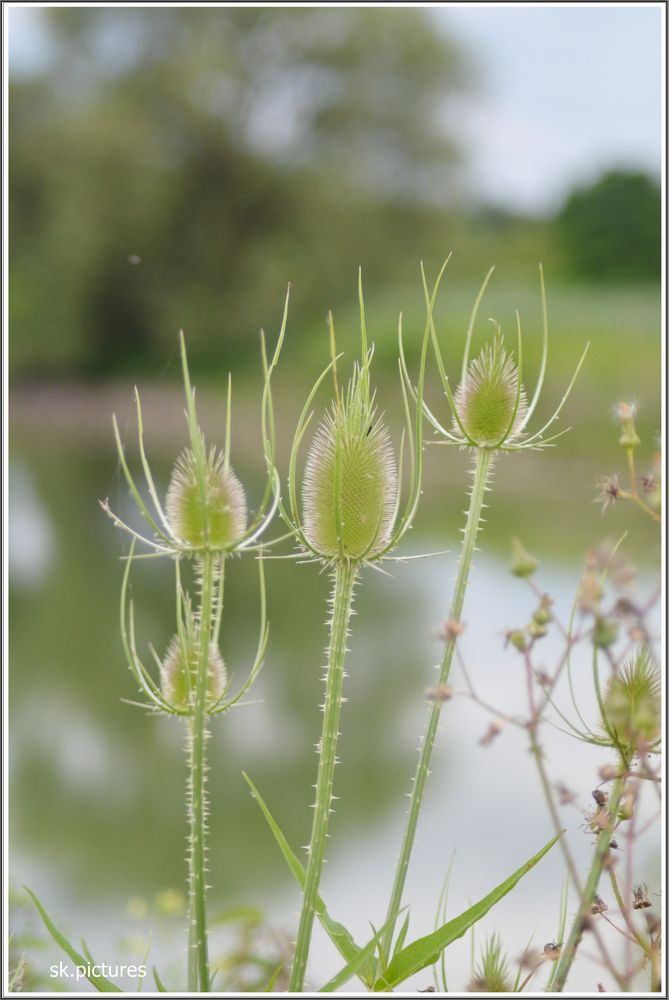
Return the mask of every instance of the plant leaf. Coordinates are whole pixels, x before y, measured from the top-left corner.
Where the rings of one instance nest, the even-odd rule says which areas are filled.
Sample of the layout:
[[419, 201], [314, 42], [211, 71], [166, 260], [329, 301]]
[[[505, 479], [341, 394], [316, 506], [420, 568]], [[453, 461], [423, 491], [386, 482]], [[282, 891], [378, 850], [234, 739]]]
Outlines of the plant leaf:
[[263, 990], [263, 992], [272, 992], [275, 984], [284, 966], [284, 962], [281, 962], [274, 971], [271, 976], [269, 980]]
[[168, 992], [162, 981], [155, 964], [152, 969], [154, 978], [158, 992]]
[[[348, 962], [353, 961], [358, 955], [361, 950], [354, 941], [351, 935], [343, 925], [331, 919], [322, 899], [319, 895], [316, 900], [315, 911], [324, 929], [344, 959]], [[301, 862], [293, 852], [257, 789], [247, 774], [243, 772], [243, 776], [268, 823], [278, 845], [299, 885], [303, 888], [305, 883], [305, 873]], [[371, 982], [365, 982], [366, 986], [371, 986]]]
[[401, 950], [404, 944], [408, 930], [410, 917], [409, 911], [408, 910], [403, 924], [400, 930], [394, 950], [393, 955], [397, 955]]
[[[45, 926], [54, 940], [69, 957], [75, 965], [90, 969], [90, 963], [81, 955], [55, 926], [40, 902], [31, 890], [24, 886], [26, 891], [35, 905]], [[99, 992], [123, 992], [118, 986], [103, 976], [91, 973], [85, 976]]]
[[445, 948], [455, 940], [461, 937], [517, 884], [555, 844], [561, 835], [555, 837], [527, 862], [485, 897], [461, 914], [430, 934], [415, 940], [394, 956], [387, 969], [374, 983], [373, 990], [377, 992], [391, 990], [410, 976], [433, 964]]
[[389, 925], [396, 918], [392, 917], [377, 932], [373, 926], [374, 935], [366, 945], [333, 977], [318, 992], [333, 992], [343, 985], [367, 963], [371, 964], [367, 974], [373, 976], [373, 966], [371, 961], [382, 936]]

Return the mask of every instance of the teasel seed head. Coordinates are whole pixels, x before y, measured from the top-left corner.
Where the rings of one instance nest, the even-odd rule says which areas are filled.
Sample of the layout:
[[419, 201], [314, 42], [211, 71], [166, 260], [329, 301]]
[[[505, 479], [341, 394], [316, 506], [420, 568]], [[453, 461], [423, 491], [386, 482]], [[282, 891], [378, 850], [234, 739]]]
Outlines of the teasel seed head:
[[346, 394], [337, 400], [322, 421], [314, 437], [305, 467], [303, 486], [304, 529], [306, 538], [315, 551], [324, 558], [342, 557], [357, 560], [372, 558], [387, 544], [391, 537], [399, 487], [396, 464], [387, 427], [377, 414], [366, 383], [366, 372], [357, 367]]
[[245, 494], [242, 486], [232, 469], [226, 465], [224, 454], [212, 447], [204, 461], [204, 468], [201, 475], [193, 450], [187, 449], [181, 454], [174, 467], [166, 496], [166, 512], [171, 528], [177, 538], [196, 548], [205, 547], [216, 550], [230, 547], [244, 532], [247, 522], [247, 512]]
[[661, 684], [658, 666], [649, 647], [644, 645], [640, 651], [629, 658], [609, 683], [604, 702], [605, 718], [607, 728], [614, 731], [616, 738], [625, 750], [633, 754], [653, 746], [659, 737], [661, 724]]
[[[187, 709], [194, 704], [197, 679], [199, 655], [198, 642], [183, 641], [175, 634], [169, 645], [161, 669], [161, 689], [166, 700], [177, 709]], [[217, 702], [224, 692], [227, 676], [225, 665], [217, 645], [213, 641], [210, 645], [207, 678], [207, 703], [210, 707]]]
[[[479, 356], [469, 364], [463, 380], [457, 388], [454, 399], [458, 419], [469, 439], [479, 447], [488, 448], [512, 441], [518, 435], [527, 411], [526, 395], [522, 386], [518, 394], [518, 368], [513, 358], [506, 350], [501, 335], [497, 334], [492, 342], [485, 344]], [[457, 434], [458, 429], [456, 421], [454, 429]]]

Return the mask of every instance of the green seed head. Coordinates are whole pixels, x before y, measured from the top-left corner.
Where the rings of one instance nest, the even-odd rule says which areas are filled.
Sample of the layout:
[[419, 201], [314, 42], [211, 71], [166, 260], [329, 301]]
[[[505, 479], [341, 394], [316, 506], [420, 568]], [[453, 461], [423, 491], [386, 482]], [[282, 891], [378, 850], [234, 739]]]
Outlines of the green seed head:
[[[162, 692], [167, 701], [176, 708], [186, 709], [194, 705], [197, 680], [199, 653], [197, 641], [181, 640], [175, 635], [170, 643], [161, 668], [161, 686]], [[220, 651], [215, 643], [211, 643], [209, 650], [209, 657], [207, 679], [207, 706], [211, 707], [222, 695], [225, 687], [227, 673]]]
[[525, 394], [523, 388], [518, 395], [518, 369], [513, 359], [507, 352], [499, 335], [494, 340], [484, 346], [479, 356], [469, 365], [463, 382], [459, 385], [454, 398], [458, 418], [469, 438], [479, 447], [492, 447], [513, 439], [518, 433], [527, 409]]
[[650, 649], [645, 646], [628, 660], [610, 682], [605, 699], [605, 714], [609, 728], [614, 730], [618, 741], [631, 752], [652, 746], [660, 736], [661, 714], [661, 686], [659, 669]]
[[305, 466], [303, 500], [305, 533], [309, 542], [320, 555], [327, 558], [342, 556], [354, 559], [371, 558], [387, 544], [391, 536], [398, 490], [397, 471], [387, 428], [376, 412], [367, 388], [366, 373], [356, 369], [345, 396], [337, 401], [323, 419], [315, 435]]
[[233, 471], [225, 466], [224, 456], [212, 448], [204, 462], [204, 468], [200, 470], [193, 452], [187, 449], [180, 456], [173, 470], [166, 498], [167, 516], [174, 534], [183, 541], [195, 547], [207, 546], [212, 549], [221, 549], [231, 546], [245, 531], [247, 520], [247, 514], [244, 490]]

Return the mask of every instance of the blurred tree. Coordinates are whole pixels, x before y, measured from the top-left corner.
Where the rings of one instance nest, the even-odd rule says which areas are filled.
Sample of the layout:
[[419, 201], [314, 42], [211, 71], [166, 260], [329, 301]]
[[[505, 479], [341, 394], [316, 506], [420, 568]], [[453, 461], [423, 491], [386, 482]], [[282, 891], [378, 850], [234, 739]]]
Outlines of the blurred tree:
[[336, 291], [352, 285], [357, 264], [365, 264], [368, 287], [388, 281], [410, 261], [413, 268], [428, 241], [441, 239], [442, 207], [454, 194], [456, 150], [442, 123], [445, 102], [468, 82], [465, 60], [422, 11], [361, 8], [83, 8], [49, 9], [50, 55], [41, 77], [12, 81], [10, 129], [10, 193], [12, 366], [14, 372], [104, 372], [166, 352], [180, 326], [187, 328], [197, 364], [234, 351], [239, 361], [256, 350], [256, 328], [276, 321], [287, 281], [295, 282], [295, 313], [321, 320]]
[[555, 222], [564, 245], [567, 265], [571, 272], [583, 278], [610, 281], [658, 281], [660, 273], [661, 247], [661, 194], [659, 184], [647, 174], [618, 170], [608, 172], [592, 185], [580, 188], [570, 195]]

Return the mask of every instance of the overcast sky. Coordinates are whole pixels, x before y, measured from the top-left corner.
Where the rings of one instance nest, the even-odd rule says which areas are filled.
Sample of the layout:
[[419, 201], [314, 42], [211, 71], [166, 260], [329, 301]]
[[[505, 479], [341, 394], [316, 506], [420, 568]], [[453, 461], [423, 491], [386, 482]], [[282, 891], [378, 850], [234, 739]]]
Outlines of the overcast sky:
[[[556, 207], [572, 184], [591, 178], [610, 165], [634, 166], [659, 174], [662, 144], [662, 7], [636, 3], [627, 5], [456, 5], [442, 4], [431, 8], [437, 23], [461, 41], [476, 62], [480, 83], [476, 94], [459, 105], [457, 126], [468, 153], [468, 186], [473, 196], [510, 208], [540, 212]], [[10, 8], [10, 55], [14, 70], [38, 68], [47, 48], [38, 8]]]
[[659, 174], [662, 144], [662, 20], [660, 6], [627, 5], [600, 6], [448, 6], [434, 13], [447, 30], [466, 44], [478, 64], [482, 80], [477, 95], [466, 103], [461, 123], [469, 151], [471, 188], [493, 201], [524, 209], [539, 210], [553, 207], [574, 182], [592, 177], [611, 164], [640, 167]]

